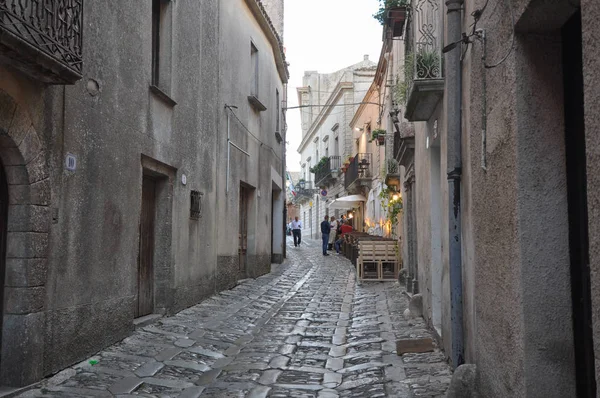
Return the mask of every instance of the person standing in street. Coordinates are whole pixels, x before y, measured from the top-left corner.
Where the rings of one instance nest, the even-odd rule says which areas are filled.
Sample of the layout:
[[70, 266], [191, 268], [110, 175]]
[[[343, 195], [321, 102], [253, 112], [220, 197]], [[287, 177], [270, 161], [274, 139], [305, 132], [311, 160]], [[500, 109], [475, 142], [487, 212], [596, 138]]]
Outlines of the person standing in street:
[[321, 224], [322, 241], [323, 243], [322, 247], [323, 255], [326, 256], [330, 256], [327, 252], [328, 245], [329, 241], [329, 236], [331, 231], [331, 227], [329, 221], [329, 217], [325, 216], [323, 221]]
[[328, 250], [333, 250], [333, 245], [335, 242], [338, 225], [338, 221], [336, 220], [334, 216], [331, 216], [330, 223], [330, 233], [328, 245]]
[[294, 242], [294, 246], [297, 247], [301, 242], [301, 234], [302, 224], [297, 215], [294, 220], [291, 222], [291, 226]]

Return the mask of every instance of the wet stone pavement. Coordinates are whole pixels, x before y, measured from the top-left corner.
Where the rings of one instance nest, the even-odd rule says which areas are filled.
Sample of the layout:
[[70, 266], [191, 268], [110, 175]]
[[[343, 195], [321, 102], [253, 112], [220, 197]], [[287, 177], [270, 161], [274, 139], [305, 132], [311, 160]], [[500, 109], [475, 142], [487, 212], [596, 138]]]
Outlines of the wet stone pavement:
[[401, 316], [408, 303], [398, 283], [355, 283], [353, 270], [349, 262], [340, 256], [323, 257], [320, 253], [320, 242], [309, 241], [297, 249], [288, 243], [288, 260], [268, 275], [241, 283], [233, 289], [213, 296], [200, 304], [149, 326], [136, 330], [133, 335], [80, 364], [67, 369], [45, 381], [36, 389], [25, 392], [21, 397], [276, 397], [308, 398], [313, 397], [444, 397], [452, 373], [441, 352], [396, 356], [395, 339], [432, 336], [421, 319], [407, 321]]

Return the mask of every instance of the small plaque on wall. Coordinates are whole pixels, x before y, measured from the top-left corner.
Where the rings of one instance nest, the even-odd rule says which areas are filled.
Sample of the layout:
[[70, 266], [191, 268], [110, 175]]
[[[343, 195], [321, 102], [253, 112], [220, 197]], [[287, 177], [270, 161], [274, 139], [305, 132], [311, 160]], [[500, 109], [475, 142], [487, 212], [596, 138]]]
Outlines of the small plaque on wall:
[[75, 171], [77, 167], [77, 159], [75, 155], [68, 153], [67, 153], [65, 161], [65, 166], [68, 171]]

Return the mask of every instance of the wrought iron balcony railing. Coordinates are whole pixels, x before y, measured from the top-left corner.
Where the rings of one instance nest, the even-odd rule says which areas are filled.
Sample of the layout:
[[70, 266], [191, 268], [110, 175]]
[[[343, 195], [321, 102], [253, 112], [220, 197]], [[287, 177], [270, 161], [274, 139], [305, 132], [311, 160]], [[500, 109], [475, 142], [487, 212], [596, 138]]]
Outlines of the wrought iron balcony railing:
[[312, 198], [313, 198], [314, 194], [318, 193], [318, 189], [315, 189], [312, 181], [305, 181], [299, 182], [296, 186], [296, 194], [295, 201], [299, 203], [299, 202], [303, 202]]
[[20, 70], [43, 82], [53, 84], [72, 84], [81, 79], [83, 62], [82, 57], [83, 0], [0, 0], [0, 59], [9, 63]]
[[315, 176], [316, 185], [321, 186], [326, 185], [337, 178], [337, 174], [341, 167], [341, 156], [330, 156], [325, 164], [316, 171]]
[[442, 11], [439, 2], [432, 0], [413, 0], [413, 10], [410, 17], [405, 38], [406, 45], [405, 68], [405, 83], [404, 88], [407, 92], [401, 95], [406, 99], [406, 108], [405, 117], [410, 121], [427, 121], [433, 113], [443, 94], [444, 83], [443, 78], [443, 65], [442, 48], [443, 24]]
[[351, 186], [356, 184], [361, 185], [368, 180], [370, 181], [373, 177], [372, 153], [359, 153], [352, 159], [345, 174], [345, 188], [347, 189]]

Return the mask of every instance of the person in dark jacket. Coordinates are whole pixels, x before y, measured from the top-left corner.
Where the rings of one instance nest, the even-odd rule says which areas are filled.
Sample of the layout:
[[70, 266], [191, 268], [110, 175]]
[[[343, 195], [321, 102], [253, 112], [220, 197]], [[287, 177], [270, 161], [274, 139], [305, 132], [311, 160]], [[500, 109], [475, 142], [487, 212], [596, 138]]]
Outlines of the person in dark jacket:
[[324, 216], [324, 220], [321, 224], [321, 229], [323, 246], [322, 249], [324, 257], [329, 255], [327, 252], [328, 247], [329, 237], [331, 230], [331, 228], [328, 216]]

